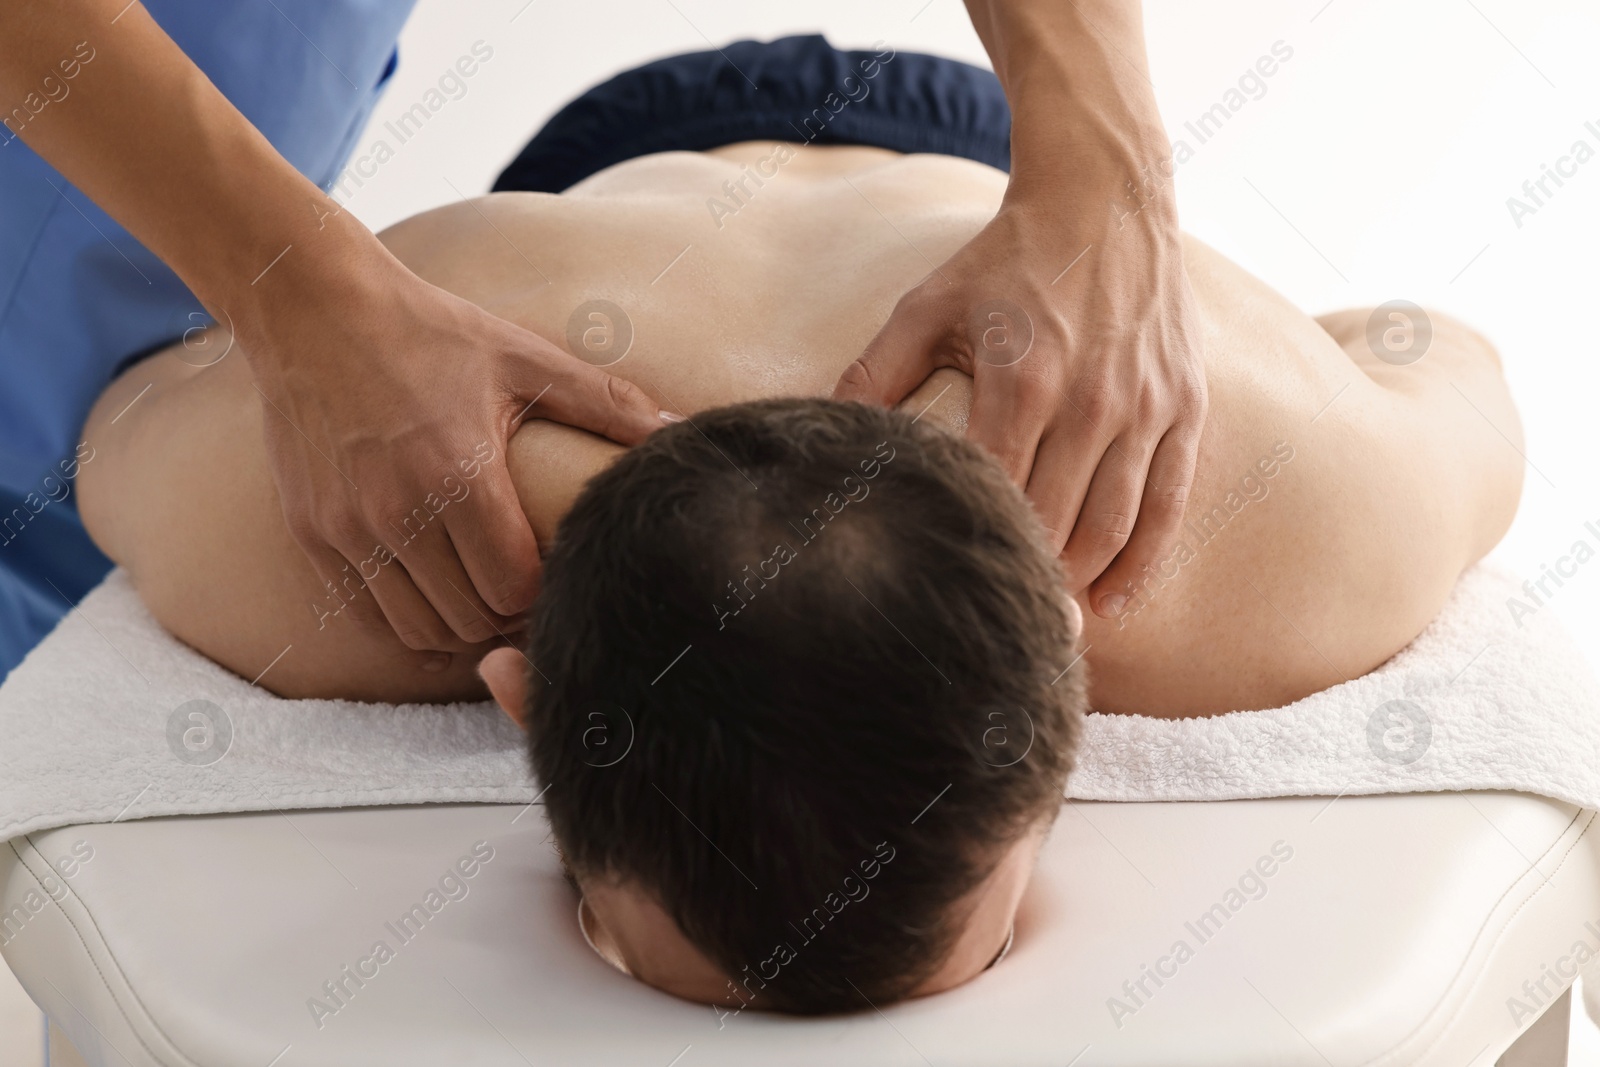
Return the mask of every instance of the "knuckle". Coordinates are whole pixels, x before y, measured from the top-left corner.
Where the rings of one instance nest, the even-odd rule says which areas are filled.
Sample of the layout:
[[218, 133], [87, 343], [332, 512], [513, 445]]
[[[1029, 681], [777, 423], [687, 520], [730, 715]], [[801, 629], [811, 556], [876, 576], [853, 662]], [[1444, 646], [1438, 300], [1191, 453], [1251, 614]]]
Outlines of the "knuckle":
[[503, 615], [511, 615], [524, 609], [530, 592], [531, 577], [509, 574], [491, 582], [491, 586], [485, 598], [490, 608]]
[[896, 302], [890, 318], [898, 318], [902, 316], [919, 317], [926, 312], [942, 305], [943, 301], [936, 301], [925, 280], [902, 293]]
[[1098, 426], [1118, 413], [1121, 406], [1116, 395], [1105, 380], [1096, 378], [1078, 383], [1071, 392], [1071, 402], [1081, 416], [1092, 425]]
[[1142, 416], [1149, 417], [1167, 410], [1176, 404], [1179, 393], [1165, 383], [1147, 377], [1138, 383], [1134, 407]]
[[1018, 435], [1009, 432], [997, 434], [974, 427], [970, 432], [972, 440], [985, 450], [1014, 482], [1025, 483], [1025, 476], [1029, 471], [1027, 447]]
[[346, 546], [359, 544], [367, 540], [367, 524], [358, 513], [343, 508], [321, 516], [313, 525], [334, 546]]
[[1186, 508], [1190, 491], [1188, 485], [1169, 485], [1167, 486], [1152, 486], [1149, 490], [1145, 508], [1167, 517], [1181, 515]]
[[455, 634], [463, 640], [472, 644], [479, 644], [496, 636], [497, 631], [488, 621], [474, 613], [470, 618], [463, 618], [455, 628]]
[[399, 620], [394, 623], [394, 632], [401, 642], [409, 649], [416, 651], [433, 650], [440, 641], [429, 634], [427, 628], [411, 620]]
[[1081, 532], [1081, 539], [1085, 548], [1094, 552], [1115, 552], [1125, 545], [1131, 536], [1133, 523], [1130, 516], [1116, 513], [1107, 513], [1093, 517]]
[[406, 509], [406, 495], [398, 485], [370, 486], [363, 496], [362, 508], [376, 523], [391, 518]]
[[1178, 411], [1181, 416], [1198, 419], [1204, 416], [1208, 406], [1208, 391], [1203, 379], [1193, 379], [1186, 383], [1180, 391], [1178, 402]]
[[1050, 361], [1025, 359], [1011, 365], [995, 368], [1013, 374], [1018, 395], [1044, 400], [1059, 401], [1061, 394], [1058, 381], [1059, 369]]
[[839, 379], [840, 383], [848, 388], [865, 390], [871, 388], [873, 381], [869, 365], [860, 358], [849, 365]]
[[1041, 435], [1047, 425], [1058, 412], [1064, 410], [1070, 413], [1072, 409], [1065, 396], [1056, 385], [1048, 369], [1041, 367], [1029, 367], [1026, 362], [1009, 367], [993, 368], [980, 367], [979, 374], [985, 374], [984, 378], [974, 376], [980, 390], [995, 374], [1011, 376], [1006, 393], [1009, 404], [1009, 418], [1012, 425], [1018, 428], [1031, 428], [1035, 438]]
[[419, 591], [426, 597], [431, 608], [430, 618], [422, 625], [423, 632], [433, 643], [432, 648], [443, 649], [456, 640], [473, 641], [486, 640], [494, 631], [474, 601], [470, 584], [464, 589], [449, 579], [447, 571], [438, 572], [446, 584], [435, 586], [431, 581], [424, 584], [419, 580]]
[[642, 389], [623, 378], [609, 374], [604, 376], [603, 385], [608, 403], [615, 408], [624, 409], [637, 408], [649, 403]]
[[1204, 413], [1207, 397], [1207, 391], [1204, 377], [1187, 376], [1171, 381], [1150, 380], [1140, 383], [1140, 408], [1143, 412], [1168, 415], [1174, 421], [1195, 417]]
[[369, 596], [357, 595], [345, 603], [344, 612], [359, 626], [366, 628], [372, 627], [382, 616], [373, 599]]

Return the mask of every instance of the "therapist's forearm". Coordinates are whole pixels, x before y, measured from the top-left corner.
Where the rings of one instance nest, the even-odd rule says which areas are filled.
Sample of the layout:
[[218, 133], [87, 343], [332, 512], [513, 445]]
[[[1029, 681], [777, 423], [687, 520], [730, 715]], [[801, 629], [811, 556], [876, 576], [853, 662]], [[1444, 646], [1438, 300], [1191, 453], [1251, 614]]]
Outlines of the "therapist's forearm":
[[1008, 198], [1047, 202], [1082, 196], [1085, 188], [1118, 189], [1169, 155], [1170, 144], [1163, 129], [1149, 77], [1139, 0], [966, 0], [972, 20], [992, 60], [1013, 111], [1012, 180]]
[[[413, 274], [369, 232], [294, 169], [136, 4], [118, 0], [0, 0], [0, 100], [28, 102], [26, 95], [82, 44], [94, 50], [56, 102], [32, 108], [20, 132], [32, 147], [168, 264], [238, 339], [260, 395], [267, 455], [287, 528], [329, 590], [360, 574], [351, 599], [335, 598], [357, 621], [384, 621], [429, 671], [442, 662], [436, 653], [465, 650], [514, 625], [536, 595], [539, 564], [535, 535], [511, 501], [511, 479], [503, 457], [510, 436], [538, 403], [541, 415], [633, 445], [664, 424], [662, 409], [646, 391], [581, 361], [555, 344]], [[479, 490], [426, 530], [398, 541], [396, 518], [437, 497], [437, 471], [450, 469], [486, 444]], [[439, 389], [440, 367], [449, 367], [451, 389]]]
[[[32, 94], [61, 93], [18, 129], [8, 121], [6, 137], [16, 134], [170, 266], [212, 310], [248, 320], [259, 314], [267, 290], [254, 283], [280, 253], [296, 257], [294, 275], [335, 275], [338, 261], [382, 252], [374, 237], [294, 169], [220, 92], [139, 5], [122, 0], [13, 0], [0, 6], [0, 105], [8, 116]], [[66, 80], [62, 60], [77, 58], [75, 74]]]

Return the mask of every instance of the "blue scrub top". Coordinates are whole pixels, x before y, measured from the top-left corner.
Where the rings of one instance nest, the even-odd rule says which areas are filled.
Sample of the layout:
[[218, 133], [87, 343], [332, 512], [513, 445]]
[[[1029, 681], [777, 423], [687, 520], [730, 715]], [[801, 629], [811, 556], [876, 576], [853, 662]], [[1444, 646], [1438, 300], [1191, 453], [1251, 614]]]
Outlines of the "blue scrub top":
[[[22, 121], [45, 121], [51, 108], [73, 106], [71, 80], [59, 77], [50, 102], [31, 120], [24, 101], [0, 101], [9, 120], [0, 130], [0, 679], [111, 566], [84, 536], [70, 489], [79, 438], [88, 410], [118, 368], [129, 358], [171, 342], [204, 318], [197, 300], [166, 266], [18, 139]], [[147, 11], [222, 92], [301, 173], [327, 190], [335, 181], [396, 62], [395, 42], [415, 0], [144, 0]], [[85, 46], [63, 59], [92, 64], [96, 34], [86, 34]], [[117, 31], [114, 24], [98, 32], [108, 37]]]

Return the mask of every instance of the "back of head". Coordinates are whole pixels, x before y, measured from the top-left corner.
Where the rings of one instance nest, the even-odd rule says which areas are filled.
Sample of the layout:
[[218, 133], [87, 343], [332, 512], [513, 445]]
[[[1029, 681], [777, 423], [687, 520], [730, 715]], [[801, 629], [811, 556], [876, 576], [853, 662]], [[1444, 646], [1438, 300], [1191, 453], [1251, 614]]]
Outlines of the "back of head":
[[735, 979], [759, 973], [757, 1006], [797, 1012], [847, 1011], [904, 997], [942, 963], [962, 925], [955, 905], [987, 875], [1001, 849], [1058, 809], [1084, 702], [1079, 668], [1064, 674], [1074, 642], [1061, 576], [1023, 496], [975, 446], [888, 409], [809, 399], [759, 401], [716, 410], [658, 432], [590, 483], [561, 526], [534, 615], [529, 654], [535, 665], [528, 720], [533, 762], [557, 840], [577, 876], [631, 879], [654, 896], [702, 952]]

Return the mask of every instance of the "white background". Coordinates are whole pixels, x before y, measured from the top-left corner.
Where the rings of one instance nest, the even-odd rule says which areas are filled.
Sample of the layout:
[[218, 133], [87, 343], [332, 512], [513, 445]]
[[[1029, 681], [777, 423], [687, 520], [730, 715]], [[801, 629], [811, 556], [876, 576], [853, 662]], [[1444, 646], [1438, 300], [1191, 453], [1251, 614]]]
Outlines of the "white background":
[[[1591, 4], [1513, 0], [1236, 0], [1225, 5], [1146, 0], [1151, 74], [1169, 131], [1197, 150], [1177, 175], [1183, 225], [1312, 311], [1404, 299], [1464, 317], [1499, 345], [1524, 420], [1528, 469], [1520, 515], [1497, 556], [1531, 579], [1582, 537], [1599, 549], [1600, 485], [1595, 465], [1600, 351], [1593, 324], [1600, 290], [1600, 157], [1591, 161], [1517, 228], [1505, 202], [1581, 138], [1600, 151], [1600, 10]], [[877, 42], [986, 62], [959, 0], [900, 0], [740, 3], [723, 0], [479, 0], [422, 0], [401, 41], [402, 63], [356, 156], [371, 152], [386, 120], [395, 120], [479, 39], [495, 51], [466, 86], [344, 203], [374, 229], [457, 197], [482, 193], [539, 124], [580, 89], [638, 61], [736, 39], [823, 30], [837, 46], [865, 47]], [[1294, 50], [1266, 87], [1203, 146], [1183, 129], [1280, 40]], [[1570, 580], [1549, 603], [1600, 667], [1600, 558]], [[0, 969], [0, 1067], [38, 1065], [37, 1019]], [[1583, 1021], [1574, 1026], [1573, 1065], [1600, 1065], [1600, 1033]]]

